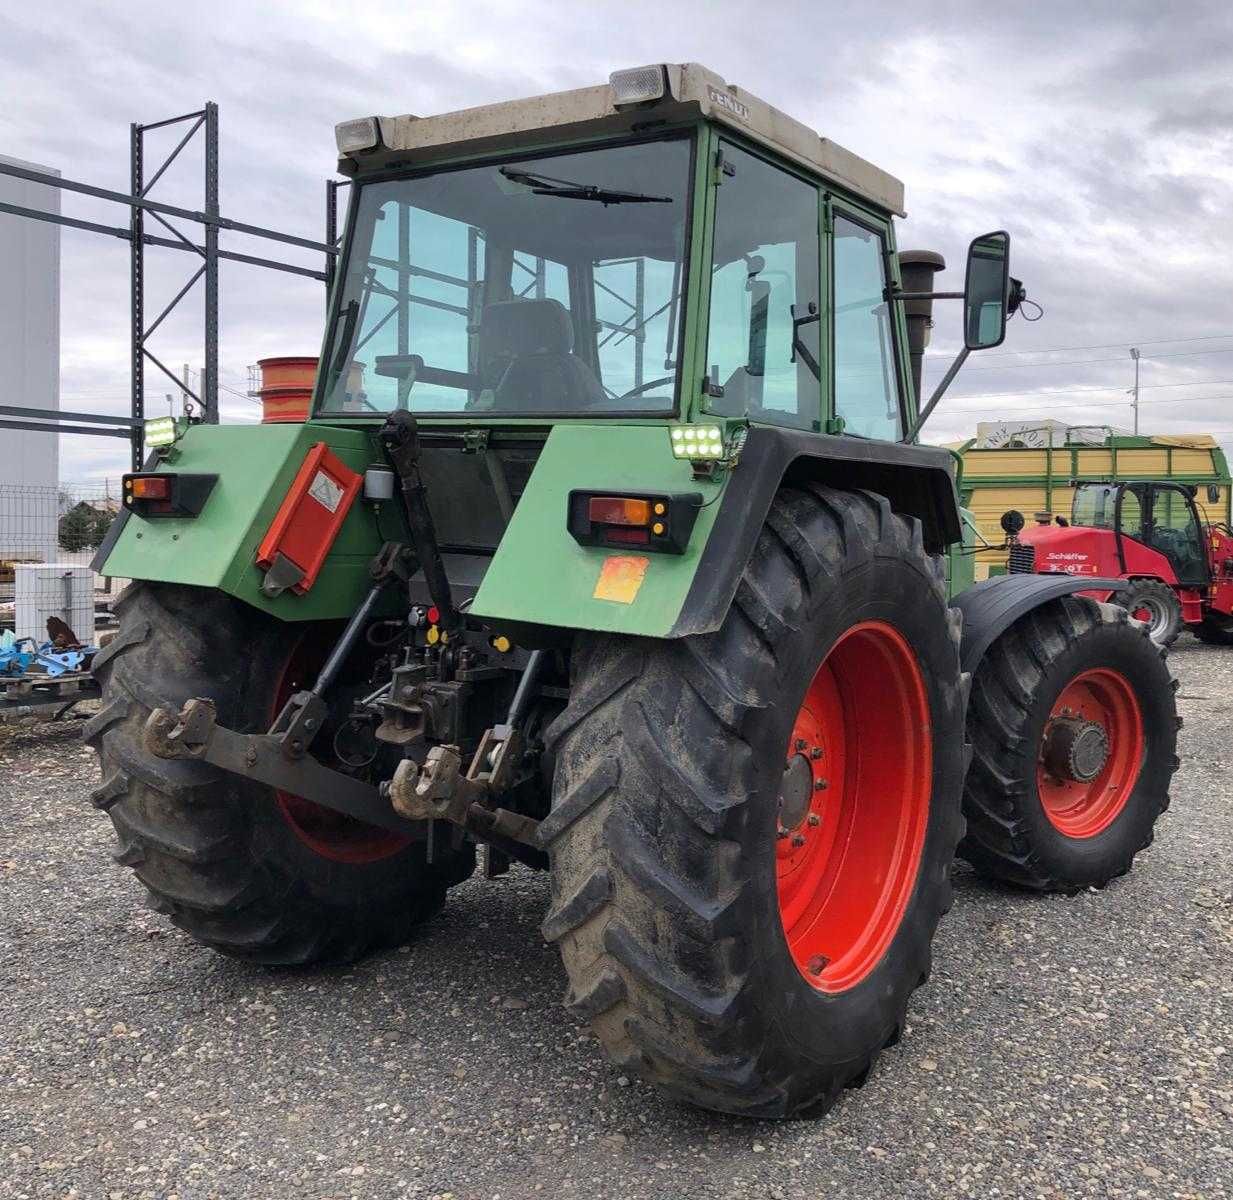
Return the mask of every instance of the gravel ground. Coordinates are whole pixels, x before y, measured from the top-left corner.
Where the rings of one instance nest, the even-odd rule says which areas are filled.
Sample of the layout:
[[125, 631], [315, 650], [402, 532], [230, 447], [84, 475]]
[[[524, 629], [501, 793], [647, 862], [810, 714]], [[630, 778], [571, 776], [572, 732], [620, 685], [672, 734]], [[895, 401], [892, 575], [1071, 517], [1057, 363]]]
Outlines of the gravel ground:
[[0, 730], [0, 790], [7, 829], [0, 870], [0, 1197], [425, 1197], [488, 1200], [534, 1197], [990, 1197], [1233, 1197], [1233, 818], [1229, 806], [1233, 735], [1233, 651], [1207, 649], [1185, 636], [1171, 658], [1182, 683], [1183, 766], [1156, 843], [1131, 875], [1100, 894], [1037, 898], [990, 887], [961, 872], [957, 905], [941, 928], [932, 983], [915, 997], [907, 1037], [827, 1118], [775, 1125], [731, 1120], [683, 1109], [606, 1067], [592, 1039], [559, 1007], [563, 969], [536, 933], [548, 880], [528, 872], [466, 884], [415, 944], [343, 972], [270, 972], [223, 959], [195, 945], [146, 907], [130, 873], [109, 862], [110, 825], [86, 800], [97, 768], [70, 731]]

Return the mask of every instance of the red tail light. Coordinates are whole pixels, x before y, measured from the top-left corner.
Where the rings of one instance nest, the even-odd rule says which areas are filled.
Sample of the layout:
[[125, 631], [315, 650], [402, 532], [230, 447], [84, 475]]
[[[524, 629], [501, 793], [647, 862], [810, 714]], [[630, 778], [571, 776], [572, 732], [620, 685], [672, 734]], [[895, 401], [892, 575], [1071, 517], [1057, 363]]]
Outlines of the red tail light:
[[165, 500], [169, 498], [171, 493], [171, 479], [166, 476], [138, 476], [131, 480], [131, 492], [134, 498], [145, 500]]
[[639, 546], [650, 550], [674, 554], [684, 553], [702, 503], [702, 496], [697, 493], [624, 495], [579, 490], [570, 492], [567, 511], [567, 529], [582, 546]]
[[651, 515], [651, 502], [646, 499], [621, 497], [598, 497], [590, 497], [588, 508], [589, 520], [596, 524], [630, 526], [645, 526], [649, 524]]

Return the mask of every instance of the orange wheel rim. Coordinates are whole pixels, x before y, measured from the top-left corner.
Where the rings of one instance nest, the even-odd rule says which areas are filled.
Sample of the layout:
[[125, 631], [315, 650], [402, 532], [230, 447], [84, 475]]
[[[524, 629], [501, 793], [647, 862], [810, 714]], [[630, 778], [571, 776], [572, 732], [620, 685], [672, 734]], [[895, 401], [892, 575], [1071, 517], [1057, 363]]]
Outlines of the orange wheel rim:
[[803, 977], [820, 992], [843, 992], [864, 980], [880, 962], [900, 926], [918, 876], [929, 815], [932, 769], [932, 732], [928, 700], [919, 665], [906, 639], [887, 623], [872, 621], [853, 626], [834, 644], [810, 684], [794, 723], [776, 815], [776, 869], [779, 912], [790, 952]]
[[1061, 691], [1052, 707], [1041, 738], [1036, 776], [1038, 794], [1047, 819], [1064, 835], [1077, 839], [1094, 837], [1112, 824], [1124, 809], [1138, 781], [1144, 757], [1143, 723], [1140, 708], [1129, 681], [1120, 673], [1109, 668], [1095, 668], [1077, 674]]
[[[374, 826], [280, 789], [275, 789], [275, 799], [281, 815], [298, 840], [319, 856], [332, 861], [357, 865], [365, 865], [388, 858], [404, 849], [411, 841], [408, 836]], [[275, 686], [271, 717], [275, 717], [294, 693], [310, 686], [327, 656], [328, 647], [308, 634], [301, 637], [281, 673]]]

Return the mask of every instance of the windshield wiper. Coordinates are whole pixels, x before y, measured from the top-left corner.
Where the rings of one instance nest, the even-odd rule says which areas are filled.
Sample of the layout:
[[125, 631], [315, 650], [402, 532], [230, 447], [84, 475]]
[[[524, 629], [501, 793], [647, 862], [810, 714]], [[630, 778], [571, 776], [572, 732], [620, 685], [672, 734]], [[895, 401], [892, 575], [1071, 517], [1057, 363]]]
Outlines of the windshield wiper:
[[606, 188], [559, 179], [510, 167], [500, 167], [499, 172], [510, 181], [528, 186], [533, 194], [598, 202], [604, 205], [624, 203], [671, 203], [673, 198]]

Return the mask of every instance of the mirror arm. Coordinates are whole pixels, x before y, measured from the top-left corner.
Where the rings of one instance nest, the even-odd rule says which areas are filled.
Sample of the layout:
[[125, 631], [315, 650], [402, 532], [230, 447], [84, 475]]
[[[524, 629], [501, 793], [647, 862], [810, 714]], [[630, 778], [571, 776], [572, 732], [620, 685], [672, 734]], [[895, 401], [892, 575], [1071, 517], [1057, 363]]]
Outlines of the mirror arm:
[[911, 292], [893, 291], [888, 295], [887, 299], [906, 300], [964, 299], [965, 292]]
[[919, 414], [913, 425], [901, 441], [908, 443], [915, 441], [921, 429], [966, 361], [971, 351], [965, 346], [959, 353], [934, 391], [925, 407]]

